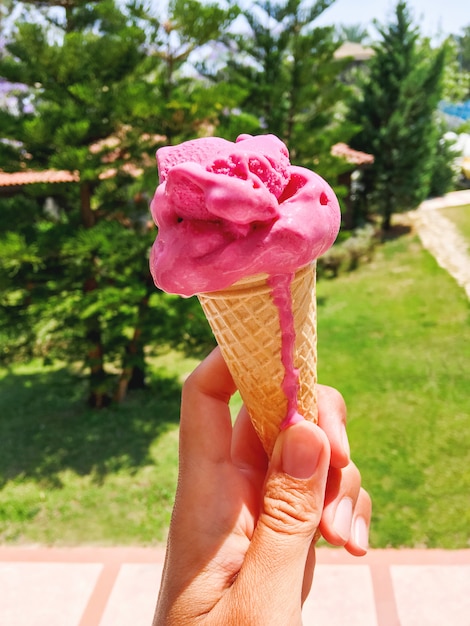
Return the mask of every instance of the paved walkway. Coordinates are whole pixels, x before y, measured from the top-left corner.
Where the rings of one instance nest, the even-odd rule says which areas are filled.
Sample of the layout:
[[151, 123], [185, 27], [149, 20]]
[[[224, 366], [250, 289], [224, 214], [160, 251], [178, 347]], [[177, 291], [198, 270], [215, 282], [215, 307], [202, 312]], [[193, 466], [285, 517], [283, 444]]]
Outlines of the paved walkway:
[[424, 247], [430, 251], [436, 259], [439, 265], [448, 271], [458, 284], [463, 287], [470, 299], [470, 256], [468, 243], [458, 231], [454, 224], [438, 211], [443, 208], [459, 206], [470, 205], [470, 190], [447, 193], [444, 197], [427, 200], [420, 205], [418, 209], [407, 214], [416, 229]]
[[[141, 548], [28, 548], [0, 547], [0, 626], [150, 626], [162, 570], [164, 554], [163, 549]], [[437, 550], [372, 550], [365, 557], [355, 558], [340, 549], [321, 548], [318, 552], [318, 563], [312, 591], [304, 606], [304, 626], [470, 626], [470, 550], [449, 551]]]

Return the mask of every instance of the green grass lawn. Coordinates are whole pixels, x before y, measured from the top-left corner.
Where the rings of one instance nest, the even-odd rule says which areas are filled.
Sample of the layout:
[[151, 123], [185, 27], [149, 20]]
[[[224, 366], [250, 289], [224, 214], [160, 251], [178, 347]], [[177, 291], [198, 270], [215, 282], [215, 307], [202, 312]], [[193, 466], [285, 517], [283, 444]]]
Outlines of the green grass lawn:
[[[470, 368], [470, 338], [469, 305], [464, 293], [410, 234], [380, 247], [372, 263], [334, 280], [321, 280], [318, 287], [319, 309], [319, 381], [337, 387], [346, 398], [349, 412], [349, 433], [354, 457], [363, 475], [364, 484], [373, 497], [374, 509], [371, 543], [373, 547], [397, 546], [468, 547], [470, 535], [470, 397], [468, 391]], [[174, 355], [155, 361], [150, 393], [132, 393], [123, 405], [99, 411], [89, 410], [84, 404], [85, 384], [64, 368], [41, 367], [38, 363], [0, 371], [0, 543], [93, 544], [153, 544], [165, 539], [177, 473], [177, 428], [181, 379], [196, 363]]]
[[464, 237], [468, 242], [470, 249], [470, 205], [465, 205], [463, 206], [451, 207], [442, 209], [441, 208], [439, 212], [453, 222], [458, 229]]
[[469, 304], [463, 292], [412, 236], [386, 243], [371, 264], [335, 281], [320, 281], [319, 286], [319, 380], [336, 387], [344, 394], [349, 410], [349, 431], [353, 456], [362, 472], [364, 484], [373, 497], [374, 510], [371, 540], [372, 546], [423, 546], [449, 548], [468, 547], [470, 543], [470, 339]]
[[122, 405], [98, 411], [89, 410], [85, 403], [86, 385], [64, 368], [42, 367], [38, 363], [16, 367], [11, 371], [0, 371], [0, 542], [63, 544], [92, 543], [106, 544], [149, 544], [164, 541], [169, 521], [177, 472], [177, 429], [182, 376], [193, 369], [195, 361], [165, 357], [156, 361], [150, 393], [133, 392]]

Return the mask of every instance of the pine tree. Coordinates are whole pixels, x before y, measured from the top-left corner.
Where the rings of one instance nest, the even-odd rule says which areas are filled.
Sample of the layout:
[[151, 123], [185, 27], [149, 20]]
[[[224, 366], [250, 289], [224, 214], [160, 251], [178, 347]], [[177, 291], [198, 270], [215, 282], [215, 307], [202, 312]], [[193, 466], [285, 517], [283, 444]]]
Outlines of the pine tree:
[[470, 73], [470, 24], [467, 24], [462, 30], [460, 34], [455, 36], [456, 41], [459, 49], [459, 58], [461, 69], [462, 70]]
[[[136, 3], [118, 7], [113, 1], [51, 0], [45, 10], [43, 2], [31, 2], [19, 19], [0, 61], [0, 76], [23, 87], [17, 94], [16, 110], [2, 110], [2, 141], [0, 145], [0, 169], [68, 170], [75, 173], [80, 182], [63, 185], [26, 187], [20, 196], [3, 200], [0, 231], [3, 290], [0, 319], [10, 336], [9, 355], [20, 348], [27, 354], [31, 346], [47, 355], [83, 362], [89, 372], [91, 405], [103, 406], [113, 397], [122, 398], [129, 384], [143, 384], [145, 376], [144, 346], [162, 340], [169, 325], [181, 328], [179, 335], [173, 330], [171, 340], [181, 345], [192, 310], [190, 303], [175, 316], [170, 314], [170, 299], [155, 289], [148, 270], [148, 251], [156, 234], [147, 206], [157, 183], [154, 149], [169, 140], [163, 133], [170, 133], [178, 140], [196, 134], [198, 124], [212, 114], [183, 73], [172, 72], [171, 94], [164, 91], [167, 72], [161, 40], [165, 25], [159, 18], [151, 17]], [[176, 0], [171, 6], [171, 19], [187, 29], [187, 40], [191, 30], [180, 14], [195, 2]], [[109, 374], [109, 366], [119, 370], [118, 383]], [[209, 35], [200, 28], [201, 41], [206, 42]], [[193, 34], [192, 49], [198, 45], [197, 35]], [[40, 9], [42, 20], [34, 19]]]
[[439, 141], [439, 133], [435, 113], [440, 98], [445, 57], [445, 47], [433, 52], [429, 47], [421, 44], [419, 29], [413, 25], [406, 2], [400, 2], [396, 5], [395, 20], [386, 26], [379, 28], [380, 40], [374, 47], [375, 51], [360, 98], [352, 105], [350, 119], [362, 129], [353, 139], [352, 144], [355, 148], [373, 154], [375, 158], [374, 166], [365, 172], [363, 198], [382, 216], [384, 229], [389, 229], [392, 213], [413, 209], [429, 194], [434, 159]]
[[285, 0], [279, 3], [268, 0], [259, 0], [243, 13], [247, 24], [247, 32], [233, 37], [227, 62], [217, 76], [218, 81], [223, 80], [239, 85], [245, 92], [245, 97], [241, 105], [243, 112], [251, 116], [251, 120], [257, 119], [257, 126], [251, 132], [271, 132], [282, 138], [290, 149], [292, 162], [314, 169], [332, 181], [341, 169], [341, 164], [331, 156], [330, 151], [333, 144], [339, 141], [347, 141], [352, 129], [345, 122], [345, 110], [343, 103], [350, 88], [339, 78], [347, 62], [334, 59], [334, 52], [339, 45], [333, 28], [315, 26], [315, 21], [335, 0], [324, 0], [313, 2], [302, 0]]

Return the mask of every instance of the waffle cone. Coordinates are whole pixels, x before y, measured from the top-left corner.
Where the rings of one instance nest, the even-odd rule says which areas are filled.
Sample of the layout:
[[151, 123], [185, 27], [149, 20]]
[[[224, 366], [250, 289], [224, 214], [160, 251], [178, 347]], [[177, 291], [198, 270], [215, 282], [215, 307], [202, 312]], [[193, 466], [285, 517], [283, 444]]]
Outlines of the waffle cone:
[[[238, 282], [226, 290], [198, 295], [199, 300], [253, 423], [266, 451], [270, 457], [282, 423], [287, 414], [288, 402], [282, 388], [282, 384], [285, 372], [281, 357], [282, 340], [278, 309], [272, 300], [271, 289], [267, 282], [267, 276], [259, 275]], [[316, 387], [316, 322], [315, 263], [297, 271], [291, 285], [291, 291], [295, 331], [294, 366], [299, 370], [298, 411], [307, 419], [317, 422]]]

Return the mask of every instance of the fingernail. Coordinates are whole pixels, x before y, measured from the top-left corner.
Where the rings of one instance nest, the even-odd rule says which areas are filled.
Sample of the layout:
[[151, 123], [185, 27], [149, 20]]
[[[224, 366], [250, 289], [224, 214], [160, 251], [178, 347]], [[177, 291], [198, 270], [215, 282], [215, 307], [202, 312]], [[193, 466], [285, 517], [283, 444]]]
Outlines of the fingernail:
[[353, 502], [351, 498], [345, 496], [339, 503], [336, 510], [333, 523], [333, 527], [336, 533], [346, 542], [350, 538], [353, 512]]
[[362, 516], [358, 516], [354, 522], [354, 540], [358, 547], [367, 552], [369, 545], [369, 530], [365, 520]]
[[318, 466], [321, 450], [321, 445], [313, 430], [314, 426], [305, 421], [289, 427], [283, 432], [284, 438], [282, 449], [282, 467], [284, 472], [295, 478], [302, 479], [310, 478], [315, 472]]

